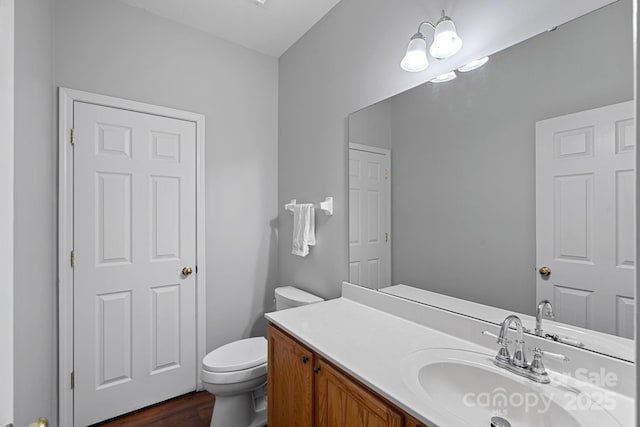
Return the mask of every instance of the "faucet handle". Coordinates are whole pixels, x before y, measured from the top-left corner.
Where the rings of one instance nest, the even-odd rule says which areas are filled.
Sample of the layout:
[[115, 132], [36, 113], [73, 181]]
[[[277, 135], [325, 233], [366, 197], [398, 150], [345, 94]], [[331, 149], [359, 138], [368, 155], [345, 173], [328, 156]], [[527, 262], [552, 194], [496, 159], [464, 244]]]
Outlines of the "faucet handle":
[[561, 336], [557, 334], [551, 334], [547, 333], [546, 332], [545, 337], [551, 339], [555, 341], [574, 346], [579, 347], [583, 347], [586, 345], [585, 344], [578, 340], [570, 337], [562, 336]]
[[532, 374], [538, 377], [543, 378], [548, 378], [548, 373], [547, 375], [546, 369], [542, 361], [543, 356], [548, 357], [554, 358], [561, 361], [565, 362], [570, 361], [568, 357], [564, 355], [545, 351], [538, 347], [531, 350], [534, 352], [534, 358], [529, 368]]
[[534, 357], [537, 356], [541, 357], [543, 356], [553, 358], [560, 361], [564, 362], [568, 362], [570, 361], [569, 357], [566, 356], [562, 354], [545, 351], [538, 347], [534, 347], [536, 348], [531, 349], [534, 353]]

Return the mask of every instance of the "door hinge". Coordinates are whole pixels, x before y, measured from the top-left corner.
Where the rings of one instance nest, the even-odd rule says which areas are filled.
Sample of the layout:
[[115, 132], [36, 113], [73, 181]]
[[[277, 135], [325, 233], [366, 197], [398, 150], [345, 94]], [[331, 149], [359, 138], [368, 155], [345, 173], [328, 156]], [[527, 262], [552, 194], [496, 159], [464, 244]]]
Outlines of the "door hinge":
[[70, 143], [73, 145], [75, 145], [75, 128], [71, 128], [70, 133]]
[[386, 168], [384, 173], [385, 175], [385, 179], [387, 179], [388, 181], [389, 177], [389, 170], [387, 169]]
[[385, 232], [385, 243], [388, 242], [388, 232]]
[[73, 249], [70, 254], [70, 263], [71, 267], [74, 267], [75, 265], [75, 252]]
[[74, 372], [71, 372], [70, 377], [70, 383], [71, 389], [74, 389], [75, 383], [75, 376]]

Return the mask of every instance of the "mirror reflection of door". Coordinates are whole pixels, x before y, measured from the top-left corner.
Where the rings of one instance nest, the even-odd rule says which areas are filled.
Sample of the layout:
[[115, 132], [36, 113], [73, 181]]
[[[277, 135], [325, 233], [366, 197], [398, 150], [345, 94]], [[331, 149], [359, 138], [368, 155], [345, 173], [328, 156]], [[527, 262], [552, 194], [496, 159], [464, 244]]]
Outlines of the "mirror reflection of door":
[[349, 147], [349, 281], [374, 289], [390, 286], [391, 282], [390, 208], [390, 150], [351, 143]]
[[635, 174], [634, 170], [635, 138], [634, 107], [631, 101], [536, 122], [536, 211], [537, 268], [550, 267], [550, 275], [537, 274], [537, 300], [548, 299], [553, 303], [556, 321], [630, 338], [634, 338], [634, 275], [635, 261], [634, 238]]

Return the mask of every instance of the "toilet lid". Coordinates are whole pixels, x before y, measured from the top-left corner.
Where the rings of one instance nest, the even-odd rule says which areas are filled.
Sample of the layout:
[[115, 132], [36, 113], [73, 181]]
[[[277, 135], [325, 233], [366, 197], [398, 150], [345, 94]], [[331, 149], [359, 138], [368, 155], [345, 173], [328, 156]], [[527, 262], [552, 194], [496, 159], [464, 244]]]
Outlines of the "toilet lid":
[[203, 368], [212, 372], [228, 372], [242, 370], [252, 368], [266, 363], [268, 350], [267, 341], [264, 337], [255, 337], [232, 342], [216, 349], [205, 356], [203, 360]]

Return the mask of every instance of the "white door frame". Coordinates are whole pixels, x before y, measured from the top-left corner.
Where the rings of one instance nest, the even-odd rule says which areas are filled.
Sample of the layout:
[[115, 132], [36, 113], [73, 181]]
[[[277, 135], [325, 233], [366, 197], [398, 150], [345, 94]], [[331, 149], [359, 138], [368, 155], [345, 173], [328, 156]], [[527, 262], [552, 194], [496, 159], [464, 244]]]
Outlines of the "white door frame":
[[59, 363], [58, 378], [58, 420], [60, 426], [73, 426], [73, 391], [71, 387], [71, 375], [73, 371], [73, 272], [70, 261], [70, 255], [73, 248], [73, 150], [70, 141], [73, 124], [73, 105], [76, 101], [193, 122], [196, 126], [196, 269], [196, 367], [197, 389], [202, 389], [202, 382], [200, 372], [200, 362], [206, 353], [206, 310], [205, 287], [206, 283], [205, 250], [205, 115], [143, 103], [60, 87], [59, 92], [59, 116], [58, 225], [58, 359]]
[[[388, 270], [389, 284], [392, 285], [392, 253], [393, 235], [391, 226], [392, 224], [391, 211], [392, 200], [391, 187], [392, 174], [391, 165], [391, 150], [357, 143], [349, 142], [348, 146], [348, 150], [356, 150], [378, 154], [382, 155], [387, 157], [389, 166], [388, 178], [386, 183], [388, 198], [386, 210], [386, 221], [385, 226], [389, 233], [387, 249], [388, 255]], [[349, 166], [347, 166], [347, 185], [349, 185]], [[349, 248], [349, 234], [347, 231], [347, 248]], [[350, 214], [348, 211], [349, 204], [347, 199], [347, 220]], [[350, 256], [348, 253], [347, 262], [348, 267], [350, 260]], [[347, 164], [349, 161], [349, 155], [347, 155]]]
[[0, 166], [0, 197], [4, 205], [0, 213], [0, 233], [3, 237], [0, 243], [0, 294], [4, 296], [0, 302], [0, 341], [3, 347], [0, 357], [0, 419], [0, 425], [13, 423], [14, 417], [14, 295], [14, 88], [15, 84], [14, 67], [14, 33], [15, 7], [14, 0], [0, 0], [0, 92], [2, 96], [0, 100]]

